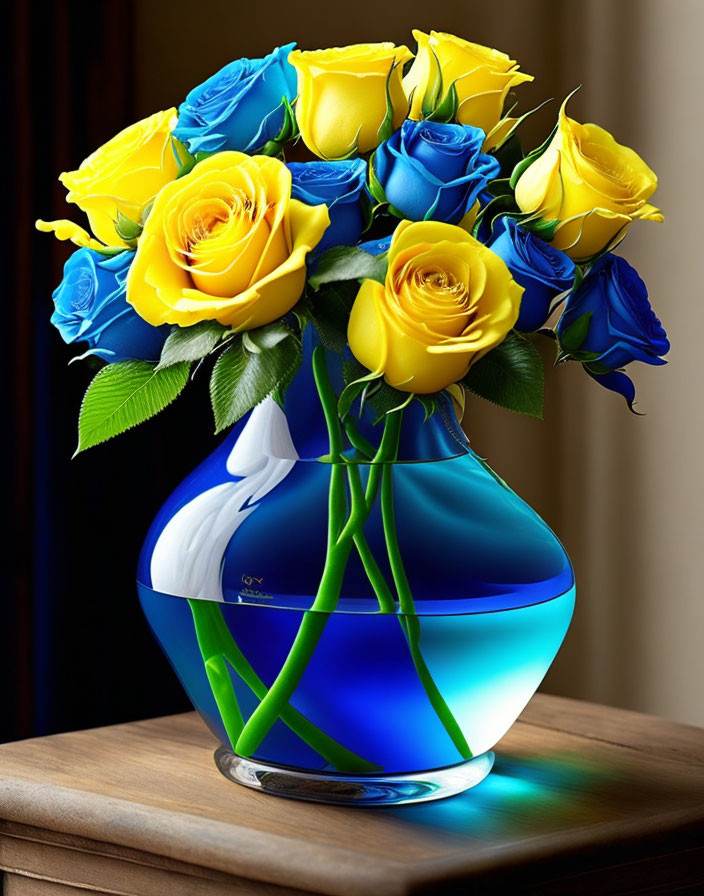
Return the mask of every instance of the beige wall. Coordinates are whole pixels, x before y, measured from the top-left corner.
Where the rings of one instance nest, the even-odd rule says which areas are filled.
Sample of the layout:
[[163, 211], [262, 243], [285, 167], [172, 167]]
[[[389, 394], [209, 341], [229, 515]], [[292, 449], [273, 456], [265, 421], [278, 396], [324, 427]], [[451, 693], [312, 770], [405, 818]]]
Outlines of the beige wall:
[[[700, 233], [704, 126], [702, 122], [704, 3], [697, 0], [530, 0], [466, 2], [385, 2], [260, 4], [199, 0], [195, 17], [192, 4], [173, 0], [142, 0], [137, 6], [138, 43], [136, 81], [140, 113], [178, 103], [186, 90], [235, 56], [261, 54], [291, 38], [309, 48], [369, 40], [411, 41], [410, 27], [445, 29], [512, 53], [537, 80], [520, 94], [525, 109], [548, 96], [561, 97], [580, 82], [585, 86], [571, 104], [572, 115], [604, 124], [621, 141], [634, 146], [661, 176], [657, 200], [666, 212], [666, 225], [636, 224], [621, 250], [642, 274], [674, 347], [666, 368], [635, 370], [642, 418], [631, 416], [617, 397], [600, 389], [574, 364], [549, 371], [545, 423], [514, 417], [478, 401], [471, 404], [465, 421], [475, 447], [552, 525], [572, 555], [578, 579], [578, 607], [570, 634], [544, 688], [704, 725], [704, 601], [698, 575], [704, 559], [704, 483], [701, 348], [704, 330], [704, 300], [700, 295], [700, 266], [704, 261]], [[550, 130], [550, 111], [526, 129], [537, 137]]]

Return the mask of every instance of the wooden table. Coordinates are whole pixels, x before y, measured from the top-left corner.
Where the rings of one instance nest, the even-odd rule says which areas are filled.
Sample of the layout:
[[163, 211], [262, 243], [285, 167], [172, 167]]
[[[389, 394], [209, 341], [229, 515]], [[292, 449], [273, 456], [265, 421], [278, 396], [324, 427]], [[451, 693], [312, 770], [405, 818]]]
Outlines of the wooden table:
[[214, 740], [194, 713], [0, 745], [0, 866], [4, 871], [4, 896], [85, 896], [86, 891], [135, 896], [218, 896], [225, 894], [380, 896], [411, 893], [629, 894], [704, 893], [704, 731], [645, 716], [539, 694], [498, 747], [494, 772], [474, 790], [448, 800], [400, 808], [346, 809], [281, 800], [225, 781], [213, 764]]

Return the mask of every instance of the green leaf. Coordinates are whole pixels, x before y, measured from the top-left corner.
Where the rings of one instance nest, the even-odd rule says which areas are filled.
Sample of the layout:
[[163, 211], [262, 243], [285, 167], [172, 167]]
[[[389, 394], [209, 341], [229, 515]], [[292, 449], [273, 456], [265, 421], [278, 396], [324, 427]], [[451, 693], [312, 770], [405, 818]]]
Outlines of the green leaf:
[[322, 284], [339, 281], [363, 279], [373, 279], [384, 283], [388, 263], [386, 253], [376, 256], [357, 247], [334, 247], [321, 254], [313, 273], [309, 278], [309, 283], [313, 289], [317, 290]]
[[358, 380], [368, 378], [370, 371], [354, 358], [354, 356], [349, 356], [343, 359], [343, 365], [342, 369], [343, 375], [343, 381], [346, 387]]
[[554, 238], [556, 229], [560, 223], [558, 219], [547, 220], [532, 218], [529, 217], [521, 221], [523, 227], [545, 241], [550, 241]]
[[295, 138], [298, 134], [298, 129], [294, 111], [290, 101], [286, 96], [282, 96], [282, 100], [281, 104], [284, 110], [284, 120], [280, 131], [275, 140], [281, 144], [288, 142]]
[[359, 288], [357, 280], [323, 284], [318, 291], [310, 294], [304, 306], [305, 312], [319, 333], [323, 346], [327, 349], [341, 355], [347, 347], [347, 331], [350, 313]]
[[157, 369], [162, 370], [174, 364], [185, 361], [196, 361], [206, 357], [227, 334], [232, 331], [215, 321], [203, 321], [188, 327], [173, 327], [163, 347]]
[[596, 359], [594, 359], [583, 365], [591, 373], [598, 375], [605, 375], [613, 372], [613, 368], [603, 364]]
[[214, 367], [210, 383], [210, 392], [217, 433], [238, 421], [251, 409], [272, 393], [282, 394], [300, 365], [302, 353], [301, 342], [289, 331], [286, 337], [266, 347], [267, 339], [263, 339], [257, 345], [258, 351], [253, 353], [247, 350], [242, 339], [238, 340], [220, 356]]
[[443, 93], [443, 84], [442, 69], [437, 55], [431, 47], [431, 51], [434, 63], [434, 70], [432, 76], [429, 78], [427, 87], [422, 99], [421, 114], [424, 119], [428, 118], [433, 112], [437, 106]]
[[368, 386], [369, 380], [361, 379], [347, 385], [343, 390], [338, 401], [338, 415], [342, 420], [346, 417], [355, 401]]
[[508, 196], [513, 198], [514, 192], [510, 185], [509, 178], [497, 178], [489, 183], [486, 188], [487, 192], [491, 194], [493, 197]]
[[591, 311], [581, 315], [565, 330], [558, 336], [561, 353], [566, 354], [572, 354], [580, 349], [587, 337], [592, 315]]
[[[362, 403], [368, 403], [379, 415], [375, 423], [379, 422], [386, 414], [404, 407], [414, 399], [414, 393], [403, 392], [388, 385], [384, 380], [381, 374], [371, 372], [353, 357], [348, 357], [343, 362], [343, 377], [346, 387], [341, 396], [339, 406], [346, 412], [350, 408], [346, 408], [348, 389], [352, 397], [349, 407], [360, 394]], [[363, 386], [362, 390], [357, 389], [359, 384]]]
[[462, 382], [474, 394], [510, 410], [542, 418], [544, 386], [544, 373], [542, 360], [538, 351], [526, 337], [512, 329], [507, 335], [504, 341], [471, 367]]
[[[349, 412], [354, 402], [358, 396], [372, 394], [368, 389], [371, 383], [376, 390], [381, 384], [380, 374], [369, 371], [360, 364], [355, 368], [360, 375], [356, 378], [346, 384], [340, 396], [338, 403], [338, 413], [340, 418], [344, 418]], [[354, 369], [348, 365], [348, 371]]]
[[144, 205], [140, 213], [139, 220], [139, 227], [143, 230], [145, 225], [153, 208], [154, 202], [153, 200]]
[[176, 178], [180, 178], [191, 172], [197, 164], [216, 154], [216, 151], [199, 151], [192, 155], [185, 144], [172, 136], [171, 140], [172, 148], [178, 167]]
[[440, 123], [448, 123], [453, 122], [457, 114], [459, 103], [456, 87], [456, 81], [453, 81], [443, 98], [437, 104], [435, 108], [428, 117], [428, 120]]
[[394, 109], [390, 89], [390, 82], [394, 71], [400, 63], [394, 60], [391, 64], [386, 80], [386, 111], [385, 116], [377, 132], [377, 145], [382, 143], [390, 138], [393, 132], [393, 125]]
[[253, 344], [255, 353], [259, 351], [264, 351], [273, 348], [286, 339], [292, 336], [292, 330], [280, 320], [245, 332], [242, 336], [247, 338], [247, 342]]
[[517, 133], [513, 135], [491, 150], [489, 153], [499, 161], [501, 176], [506, 175], [508, 177], [515, 167], [523, 159], [524, 155], [521, 142]]
[[518, 97], [515, 91], [509, 90], [505, 98], [501, 118], [504, 118], [510, 116], [518, 106]]
[[374, 200], [379, 204], [383, 204], [387, 202], [385, 192], [376, 175], [374, 167], [374, 155], [373, 153], [368, 162], [368, 189]]
[[[364, 400], [380, 415], [376, 423], [386, 414], [408, 404], [415, 394], [398, 390], [387, 384], [380, 374], [375, 374], [371, 372], [354, 358], [346, 358], [343, 364], [343, 376], [346, 386], [339, 401], [343, 404], [349, 389], [353, 396], [351, 404], [360, 392], [364, 391]], [[363, 390], [357, 388], [359, 384], [363, 386]]]
[[393, 205], [389, 203], [386, 207], [389, 213], [395, 217], [403, 220], [406, 217], [404, 212], [403, 212]]
[[377, 413], [379, 415], [375, 423], [379, 423], [386, 414], [399, 410], [409, 404], [415, 397], [414, 393], [398, 390], [389, 385], [385, 380], [380, 380], [380, 384], [373, 392], [369, 392], [368, 402]]
[[[339, 406], [346, 411], [347, 395], [349, 389], [352, 396], [349, 406], [353, 403], [357, 396], [363, 393], [362, 400], [369, 405], [380, 415], [375, 422], [379, 422], [385, 415], [409, 404], [412, 400], [417, 399], [421, 401], [427, 413], [434, 411], [436, 395], [420, 395], [399, 390], [392, 387], [384, 380], [381, 374], [372, 373], [352, 356], [343, 360], [343, 377], [346, 387], [341, 396]], [[361, 391], [357, 388], [360, 384], [364, 387]]]
[[[105, 257], [112, 257], [121, 253], [127, 251], [124, 246], [118, 247], [109, 247], [105, 246], [105, 247], [96, 248], [94, 251]], [[135, 245], [130, 247], [133, 249], [137, 246], [135, 241]]]
[[285, 371], [271, 394], [278, 404], [283, 405], [286, 392], [300, 368], [302, 359], [302, 345], [300, 341], [294, 337], [294, 351], [297, 347], [296, 359]]
[[585, 368], [588, 363], [590, 367], [600, 357], [599, 353], [595, 352], [576, 350], [572, 352], [565, 351], [558, 349], [556, 359], [554, 363], [556, 366], [563, 363], [571, 361], [577, 361], [584, 364]]
[[432, 393], [430, 394], [416, 394], [415, 399], [423, 406], [425, 414], [424, 420], [427, 421], [434, 413], [437, 408], [438, 398], [439, 393]]
[[489, 201], [477, 217], [473, 230], [473, 234], [476, 238], [480, 229], [487, 221], [490, 233], [493, 231], [494, 223], [498, 218], [505, 215], [514, 217], [520, 220], [524, 216], [516, 206], [514, 198], [512, 194], [505, 194], [497, 196]]
[[187, 383], [190, 365], [185, 361], [158, 371], [153, 363], [141, 361], [125, 361], [107, 365], [98, 373], [89, 386], [82, 403], [79, 420], [79, 441], [76, 454], [139, 424], [155, 415], [175, 399]]
[[122, 241], [134, 248], [143, 228], [139, 223], [131, 219], [118, 210], [116, 219], [114, 221], [115, 231]]
[[258, 154], [275, 157], [280, 155], [284, 144], [293, 140], [298, 134], [298, 128], [294, 112], [290, 102], [286, 96], [282, 96], [282, 101], [279, 108], [283, 108], [284, 114], [284, 119], [279, 133], [271, 140], [267, 141], [262, 148], [258, 150]]
[[192, 155], [189, 151], [187, 147], [183, 142], [172, 136], [171, 139], [171, 147], [178, 166], [176, 177], [179, 178], [189, 173], [197, 163], [197, 156]]
[[520, 162], [514, 167], [510, 180], [511, 187], [515, 189], [517, 183], [523, 173], [546, 151], [552, 140], [558, 128], [557, 122], [552, 131], [543, 143], [539, 147], [532, 151]]

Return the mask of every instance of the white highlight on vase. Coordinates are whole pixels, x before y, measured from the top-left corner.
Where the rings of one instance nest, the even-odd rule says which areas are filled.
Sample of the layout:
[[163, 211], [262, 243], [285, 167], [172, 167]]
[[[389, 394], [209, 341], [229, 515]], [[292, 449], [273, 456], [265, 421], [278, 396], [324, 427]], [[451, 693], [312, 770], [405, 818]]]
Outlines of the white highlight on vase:
[[243, 477], [233, 482], [227, 481], [200, 494], [177, 511], [161, 532], [152, 553], [150, 570], [153, 589], [167, 594], [223, 602], [221, 574], [225, 552], [232, 537], [244, 521], [258, 507], [256, 503], [275, 488], [289, 474], [298, 458], [284, 412], [273, 399], [268, 398], [255, 407], [227, 459], [226, 470], [232, 477]]

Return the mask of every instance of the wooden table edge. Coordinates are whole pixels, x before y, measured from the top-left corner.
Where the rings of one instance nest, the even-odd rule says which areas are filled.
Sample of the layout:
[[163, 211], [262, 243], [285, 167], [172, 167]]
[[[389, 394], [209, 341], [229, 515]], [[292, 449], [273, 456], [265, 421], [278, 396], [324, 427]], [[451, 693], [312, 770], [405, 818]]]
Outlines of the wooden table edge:
[[[688, 746], [686, 751], [676, 748], [666, 750], [667, 758], [680, 762], [704, 765], [704, 728], [640, 712], [557, 695], [536, 693], [527, 704], [515, 724], [526, 725], [583, 737], [594, 741], [630, 749], [641, 753], [662, 756], [661, 744], [653, 745], [642, 742], [637, 734], [645, 727], [657, 731], [659, 735], [669, 740], [676, 734]], [[621, 739], [606, 735], [603, 730], [596, 731], [586, 728], [585, 723], [589, 718], [602, 720], [620, 729]], [[564, 713], [573, 724], [565, 724], [558, 716]], [[575, 727], [574, 722], [578, 719], [580, 724]]]
[[[687, 851], [694, 845], [704, 848], [704, 811], [691, 809], [672, 812], [652, 818], [645, 818], [641, 824], [628, 826], [624, 831], [624, 820], [617, 819], [599, 828], [598, 833], [586, 827], [574, 828], [563, 834], [559, 850], [555, 849], [554, 838], [550, 834], [524, 840], [521, 844], [500, 844], [472, 860], [454, 856], [429, 859], [413, 866], [412, 884], [414, 888], [439, 880], [465, 880], [485, 875], [524, 870], [545, 861], [566, 860], [580, 855], [587, 860], [596, 853], [607, 854], [634, 847], [640, 852], [647, 843], [657, 843], [658, 850]], [[668, 832], [663, 836], [663, 827]]]
[[[0, 831], [3, 821], [74, 836], [100, 844], [104, 842], [104, 818], [110, 813], [110, 842], [147, 855], [162, 856], [186, 865], [193, 864], [237, 877], [290, 888], [295, 879], [295, 888], [338, 896], [367, 896], [371, 893], [405, 894], [409, 879], [407, 864], [380, 858], [369, 864], [361, 852], [311, 842], [302, 851], [299, 839], [179, 812], [179, 832], [174, 832], [173, 813], [168, 810], [53, 784], [49, 795], [44, 785], [19, 778], [0, 778]], [[190, 862], [190, 849], [198, 841], [198, 862]]]
[[[557, 858], [552, 834], [483, 850], [481, 855], [460, 852], [440, 858], [405, 862], [375, 855], [373, 861], [361, 850], [311, 841], [302, 848], [300, 838], [257, 830], [196, 815], [75, 788], [12, 776], [0, 778], [0, 833], [3, 821], [86, 839], [98, 849], [105, 839], [105, 816], [110, 812], [110, 842], [139, 853], [262, 883], [290, 888], [292, 879], [299, 889], [339, 896], [367, 896], [370, 892], [401, 896], [427, 886], [440, 872], [449, 879], [468, 879], [508, 869], [533, 866], [544, 860]], [[703, 730], [637, 713], [539, 693], [515, 724], [519, 727], [544, 728], [660, 758], [665, 765], [703, 764]], [[580, 828], [565, 832], [559, 852], [560, 857], [627, 844], [658, 836], [665, 827], [668, 839], [692, 829], [703, 830], [704, 807], [651, 816], [623, 818], [594, 829]], [[180, 719], [183, 737], [189, 736], [197, 717], [193, 712], [109, 726], [103, 730], [132, 726], [150, 731]], [[666, 750], [668, 731], [676, 742], [670, 751]], [[198, 843], [198, 859], [193, 861], [193, 843]], [[180, 823], [178, 831], [173, 824], [176, 813]], [[578, 731], [569, 724], [578, 717]], [[55, 737], [72, 737], [76, 731]], [[350, 809], [349, 813], [374, 811]]]

